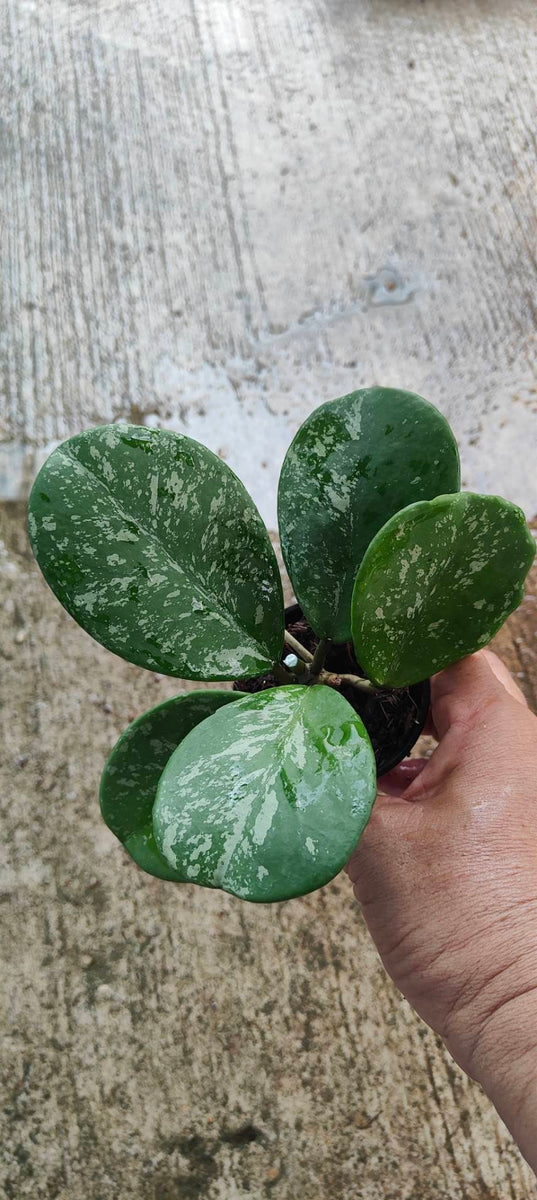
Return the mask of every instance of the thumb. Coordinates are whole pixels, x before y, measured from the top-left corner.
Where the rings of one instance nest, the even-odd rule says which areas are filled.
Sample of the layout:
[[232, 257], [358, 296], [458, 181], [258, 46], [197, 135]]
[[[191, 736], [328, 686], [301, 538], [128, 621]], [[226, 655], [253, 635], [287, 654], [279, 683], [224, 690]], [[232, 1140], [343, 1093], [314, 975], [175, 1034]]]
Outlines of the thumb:
[[[445, 784], [456, 771], [461, 775], [456, 792], [448, 794], [462, 806], [474, 782], [486, 774], [495, 755], [505, 753], [506, 731], [506, 706], [515, 717], [514, 728], [520, 723], [520, 706], [529, 714], [524, 697], [499, 659], [491, 651], [481, 651], [460, 661], [433, 677], [431, 685], [431, 710], [440, 743], [428, 761], [412, 760], [382, 780], [381, 787], [387, 794], [378, 796], [369, 824], [347, 868], [353, 881], [366, 870], [366, 876], [376, 878], [388, 853], [388, 875], [399, 860], [412, 857], [414, 840], [418, 835], [423, 822], [430, 823], [433, 815], [430, 806], [432, 799], [442, 798], [441, 812], [447, 817]], [[491, 722], [491, 709], [495, 709], [495, 721]], [[507, 740], [513, 745], [513, 734]]]
[[506, 693], [525, 705], [525, 698], [504, 665], [495, 654], [487, 650], [482, 650], [459, 661], [432, 678], [431, 687], [431, 707], [434, 724], [440, 741], [453, 724], [465, 725], [473, 724], [481, 709], [497, 700], [505, 700]]
[[502, 661], [495, 653], [487, 649], [481, 652], [482, 656], [485, 657], [490, 667], [501, 683], [507, 692], [527, 708], [527, 701], [523, 693]]
[[432, 678], [431, 685], [431, 713], [439, 741], [439, 745], [421, 773], [404, 792], [404, 799], [413, 801], [430, 799], [441, 788], [452, 771], [461, 768], [471, 771], [479, 768], [481, 754], [486, 761], [495, 751], [490, 742], [491, 728], [490, 719], [494, 710], [496, 716], [513, 706], [520, 713], [519, 705], [527, 708], [524, 696], [501, 661], [491, 651], [483, 650], [461, 660]]

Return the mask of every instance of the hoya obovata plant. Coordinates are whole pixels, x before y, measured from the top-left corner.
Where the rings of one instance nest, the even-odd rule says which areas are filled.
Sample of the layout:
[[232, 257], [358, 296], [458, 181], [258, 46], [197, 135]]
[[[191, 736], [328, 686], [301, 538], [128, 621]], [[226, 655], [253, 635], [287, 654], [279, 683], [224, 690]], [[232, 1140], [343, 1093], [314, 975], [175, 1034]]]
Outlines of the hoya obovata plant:
[[368, 821], [376, 795], [376, 756], [382, 772], [402, 758], [417, 738], [427, 713], [429, 675], [487, 644], [520, 600], [536, 547], [521, 510], [502, 498], [460, 492], [459, 456], [454, 438], [445, 418], [424, 399], [404, 391], [372, 387], [322, 405], [303, 423], [287, 453], [280, 476], [278, 506], [282, 554], [300, 606], [290, 611], [285, 628], [281, 578], [269, 536], [250, 497], [230, 468], [204, 446], [183, 435], [124, 424], [105, 425], [75, 436], [55, 449], [37, 476], [29, 503], [29, 530], [33, 550], [47, 582], [69, 613], [99, 642], [131, 663], [168, 675], [203, 681], [234, 680], [235, 690], [202, 690], [180, 695], [151, 709], [128, 727], [112, 751], [101, 779], [102, 817], [140, 867], [159, 878], [217, 887], [250, 901], [278, 901], [306, 893], [327, 883], [344, 866]]

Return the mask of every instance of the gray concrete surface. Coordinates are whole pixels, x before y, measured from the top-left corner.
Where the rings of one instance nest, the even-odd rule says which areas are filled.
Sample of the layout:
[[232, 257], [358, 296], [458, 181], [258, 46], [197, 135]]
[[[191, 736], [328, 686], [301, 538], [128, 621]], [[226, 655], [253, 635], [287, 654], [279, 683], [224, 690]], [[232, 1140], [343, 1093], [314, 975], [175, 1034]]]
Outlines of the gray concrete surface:
[[271, 0], [106, 0], [4, 0], [0, 6], [3, 248], [0, 319], [7, 454], [5, 493], [18, 494], [28, 462], [27, 447], [38, 448], [90, 424], [127, 416], [185, 430], [221, 452], [250, 488], [266, 519], [273, 527], [275, 486], [280, 461], [294, 429], [317, 402], [379, 381], [420, 391], [444, 409], [462, 442], [467, 485], [504, 493], [537, 513], [537, 472], [526, 451], [537, 435], [535, 304], [537, 273], [534, 184], [537, 39], [537, 12], [533, 0]]
[[[2, 807], [5, 849], [1, 890], [4, 1021], [0, 1195], [8, 1200], [264, 1200], [518, 1200], [536, 1194], [530, 1175], [486, 1100], [458, 1071], [384, 977], [343, 877], [312, 897], [267, 909], [141, 877], [100, 822], [95, 795], [103, 759], [127, 720], [181, 686], [123, 664], [90, 641], [61, 611], [28, 557], [20, 498], [47, 446], [89, 424], [125, 417], [182, 430], [207, 442], [238, 471], [273, 529], [278, 468], [288, 441], [305, 415], [320, 401], [374, 381], [412, 388], [431, 398], [450, 417], [462, 445], [465, 485], [503, 493], [537, 513], [535, 98], [537, 74], [537, 10], [530, 0], [170, 0], [0, 0], [0, 398], [1, 590]], [[499, 646], [535, 704], [537, 698], [535, 576], [527, 602]]]
[[[0, 729], [7, 750], [0, 777], [5, 856], [0, 887], [0, 932], [4, 963], [0, 981], [5, 1016], [0, 1083], [5, 1097], [0, 1118], [0, 1193], [9, 1200], [375, 1200], [515, 1200], [537, 1195], [530, 1173], [480, 1089], [465, 1078], [387, 979], [372, 947], [345, 875], [312, 896], [273, 906], [251, 905], [189, 885], [176, 887], [140, 874], [99, 818], [97, 792], [102, 763], [131, 717], [178, 691], [177, 682], [129, 666], [97, 645], [61, 610], [32, 562], [22, 529], [22, 505], [4, 508], [0, 529], [3, 548], [0, 635], [3, 700]], [[500, 649], [535, 704], [537, 697], [535, 639], [536, 566], [526, 602], [503, 635]]]

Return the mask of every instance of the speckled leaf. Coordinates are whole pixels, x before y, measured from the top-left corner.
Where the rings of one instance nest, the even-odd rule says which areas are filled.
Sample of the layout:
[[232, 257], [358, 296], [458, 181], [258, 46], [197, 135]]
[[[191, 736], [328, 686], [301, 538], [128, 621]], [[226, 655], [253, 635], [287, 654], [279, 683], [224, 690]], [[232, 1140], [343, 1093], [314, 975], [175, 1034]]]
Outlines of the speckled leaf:
[[32, 547], [45, 578], [63, 605], [95, 639], [130, 662], [171, 675], [212, 680], [249, 677], [267, 669], [280, 653], [283, 640], [283, 605], [280, 575], [268, 535], [254, 504], [233, 472], [215, 454], [191, 439], [169, 432], [119, 424], [100, 427], [70, 439], [53, 452], [40, 472], [32, 489], [28, 522]]
[[226, 891], [252, 901], [277, 901], [304, 894], [325, 884], [343, 867], [367, 823], [376, 793], [375, 761], [369, 738], [359, 717], [341, 695], [325, 685], [306, 687], [296, 685], [268, 690], [243, 699], [220, 711], [188, 735], [169, 760], [160, 781], [152, 817], [157, 847], [181, 879]]
[[158, 851], [154, 839], [152, 825], [152, 811], [161, 774], [170, 757], [184, 737], [196, 726], [223, 706], [237, 700], [240, 694], [236, 692], [214, 690], [194, 692], [175, 697], [149, 710], [129, 725], [113, 748], [102, 774], [100, 790], [101, 813], [107, 825], [125, 847], [136, 863], [149, 874], [168, 880], [177, 880], [178, 876]]
[[460, 474], [457, 445], [445, 419], [432, 405], [413, 393], [387, 388], [373, 388], [357, 391], [318, 407], [300, 428], [284, 460], [279, 486], [278, 507], [282, 553], [298, 599], [309, 622], [318, 634], [340, 643], [351, 638], [350, 608], [353, 585], [360, 562], [373, 536], [394, 513], [412, 502], [459, 490]]
[[379, 532], [365, 554], [354, 588], [352, 607], [353, 635], [357, 657], [368, 676], [378, 683], [398, 688], [417, 682], [486, 645], [523, 598], [523, 583], [535, 555], [535, 545], [521, 509], [498, 497], [465, 493], [411, 505], [391, 519]]

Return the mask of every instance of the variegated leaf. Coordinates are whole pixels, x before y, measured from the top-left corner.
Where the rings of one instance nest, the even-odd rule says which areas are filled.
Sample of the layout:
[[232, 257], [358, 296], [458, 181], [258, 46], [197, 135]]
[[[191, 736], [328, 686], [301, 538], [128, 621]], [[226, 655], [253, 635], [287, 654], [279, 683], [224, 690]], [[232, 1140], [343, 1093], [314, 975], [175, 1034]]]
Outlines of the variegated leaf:
[[396, 687], [413, 684], [486, 645], [523, 598], [524, 580], [535, 556], [535, 544], [521, 509], [501, 498], [462, 492], [411, 505], [387, 522], [368, 548], [356, 580], [352, 603], [353, 638], [357, 657], [368, 677], [379, 684]]
[[280, 575], [268, 534], [255, 507], [240, 481], [218, 457], [195, 441], [175, 433], [119, 424], [95, 428], [62, 444], [51, 455], [39, 473], [31, 493], [28, 522], [32, 547], [45, 578], [66, 609], [95, 639], [130, 662], [171, 675], [212, 680], [249, 677], [267, 669], [280, 654], [283, 640], [283, 605]]
[[373, 536], [392, 515], [410, 503], [460, 489], [460, 472], [457, 445], [448, 424], [439, 411], [416, 394], [394, 389], [376, 387], [355, 392], [318, 407], [301, 426], [285, 457], [279, 485], [278, 508], [282, 553], [300, 605], [316, 633], [341, 643], [351, 638], [350, 606], [354, 580], [363, 556]]
[[219, 888], [252, 901], [277, 901], [303, 894], [325, 884], [344, 866], [369, 818], [376, 792], [375, 758], [369, 739], [360, 719], [342, 695], [324, 685], [307, 687], [296, 685], [268, 690], [242, 699], [220, 711], [189, 734], [173, 754], [162, 774], [152, 815], [157, 847], [181, 880]]
[[237, 700], [240, 694], [236, 692], [203, 690], [175, 697], [147, 711], [128, 726], [114, 747], [108, 759], [101, 778], [100, 795], [101, 813], [107, 825], [125, 847], [134, 860], [145, 872], [166, 880], [177, 880], [178, 876], [158, 851], [152, 830], [152, 812], [159, 780], [165, 765], [183, 738], [196, 726], [224, 705]]

